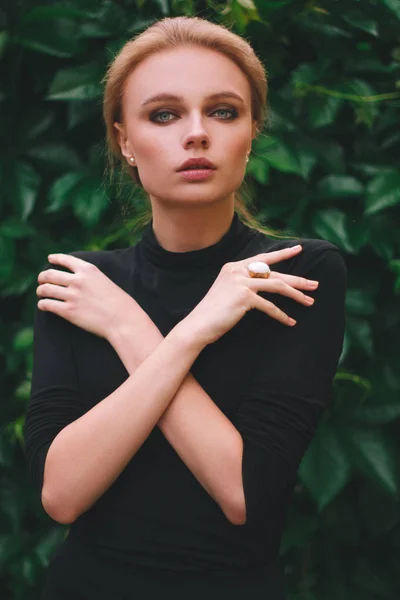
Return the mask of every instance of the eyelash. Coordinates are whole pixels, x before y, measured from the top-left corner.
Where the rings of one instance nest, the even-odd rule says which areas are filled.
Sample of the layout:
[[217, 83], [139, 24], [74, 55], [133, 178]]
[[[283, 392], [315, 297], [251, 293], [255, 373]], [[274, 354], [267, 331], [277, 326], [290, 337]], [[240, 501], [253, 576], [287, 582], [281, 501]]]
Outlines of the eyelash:
[[[172, 120], [164, 121], [157, 121], [156, 118], [157, 117], [161, 114], [175, 114], [171, 111], [162, 109], [154, 113], [150, 116], [150, 120], [158, 124], [166, 124], [172, 122]], [[226, 118], [222, 118], [222, 120], [232, 121], [233, 120], [238, 117], [238, 112], [236, 109], [224, 108], [219, 108], [212, 112], [216, 112], [223, 111], [231, 113], [231, 117]]]

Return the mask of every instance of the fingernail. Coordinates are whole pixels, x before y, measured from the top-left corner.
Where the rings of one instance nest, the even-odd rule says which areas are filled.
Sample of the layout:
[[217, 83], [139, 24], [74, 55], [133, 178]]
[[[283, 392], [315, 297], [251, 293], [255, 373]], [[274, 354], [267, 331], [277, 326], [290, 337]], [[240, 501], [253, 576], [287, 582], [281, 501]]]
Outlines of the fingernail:
[[289, 318], [288, 322], [290, 326], [291, 325], [292, 326], [296, 324], [296, 321], [294, 319], [290, 318]]
[[301, 245], [297, 245], [293, 247], [292, 246], [292, 250], [296, 250], [302, 247]]
[[307, 284], [308, 287], [313, 288], [318, 287], [319, 283], [320, 282], [309, 280]]

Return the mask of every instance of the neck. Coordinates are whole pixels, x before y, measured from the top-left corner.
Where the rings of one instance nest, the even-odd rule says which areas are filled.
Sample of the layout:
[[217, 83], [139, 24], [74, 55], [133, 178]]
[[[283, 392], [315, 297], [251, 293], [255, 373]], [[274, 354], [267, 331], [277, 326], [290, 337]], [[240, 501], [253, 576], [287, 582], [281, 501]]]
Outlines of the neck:
[[229, 229], [234, 215], [234, 200], [230, 199], [217, 205], [196, 207], [188, 209], [180, 207], [176, 209], [166, 208], [153, 203], [152, 212], [154, 234], [158, 242], [165, 250], [173, 252], [187, 252], [197, 250], [211, 246], [219, 241]]

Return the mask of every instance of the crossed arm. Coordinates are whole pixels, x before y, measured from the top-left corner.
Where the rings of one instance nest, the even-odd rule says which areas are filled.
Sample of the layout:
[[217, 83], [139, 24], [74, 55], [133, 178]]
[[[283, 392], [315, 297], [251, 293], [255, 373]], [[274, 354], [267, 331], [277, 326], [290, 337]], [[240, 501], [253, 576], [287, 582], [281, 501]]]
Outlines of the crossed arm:
[[[179, 389], [158, 422], [158, 426], [168, 441], [202, 486], [221, 507], [232, 523], [239, 525], [246, 522], [245, 500], [242, 479], [243, 440], [239, 432], [189, 372], [185, 377]], [[110, 338], [110, 342], [130, 375], [134, 372], [141, 363], [151, 354], [164, 338], [152, 320], [136, 305], [127, 319], [123, 328], [116, 330]], [[142, 320], [139, 327], [138, 319]]]

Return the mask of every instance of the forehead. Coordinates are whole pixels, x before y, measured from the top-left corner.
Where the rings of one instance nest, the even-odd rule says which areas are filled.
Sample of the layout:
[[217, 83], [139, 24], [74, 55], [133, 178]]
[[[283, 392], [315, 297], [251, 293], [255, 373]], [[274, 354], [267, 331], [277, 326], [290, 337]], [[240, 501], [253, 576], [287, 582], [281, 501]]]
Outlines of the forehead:
[[230, 59], [219, 52], [209, 49], [197, 47], [179, 47], [179, 48], [164, 50], [144, 59], [134, 70], [128, 78], [125, 86], [124, 95], [130, 105], [139, 107], [144, 100], [159, 93], [169, 93], [183, 96], [189, 101], [199, 99], [223, 90], [229, 90], [240, 94], [248, 105], [250, 101], [250, 86], [246, 77], [239, 67]]

